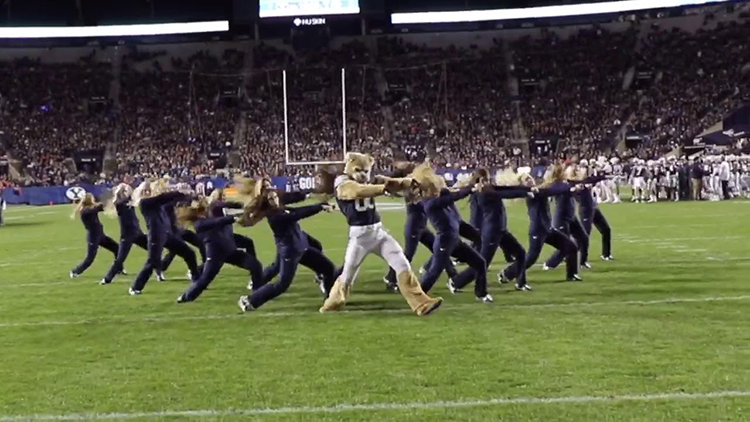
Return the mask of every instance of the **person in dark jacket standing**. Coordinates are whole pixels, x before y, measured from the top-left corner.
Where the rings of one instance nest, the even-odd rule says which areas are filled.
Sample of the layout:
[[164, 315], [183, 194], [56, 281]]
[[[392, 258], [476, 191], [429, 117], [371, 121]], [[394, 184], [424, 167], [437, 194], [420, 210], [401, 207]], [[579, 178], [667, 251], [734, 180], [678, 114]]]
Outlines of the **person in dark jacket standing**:
[[323, 283], [326, 294], [330, 291], [334, 283], [335, 265], [321, 251], [310, 247], [307, 236], [302, 230], [299, 224], [300, 220], [311, 217], [323, 211], [329, 212], [334, 208], [326, 202], [297, 208], [284, 207], [277, 192], [273, 190], [267, 190], [252, 204], [248, 212], [257, 217], [265, 216], [273, 233], [277, 248], [277, 258], [280, 265], [279, 278], [276, 283], [268, 283], [259, 288], [255, 289], [251, 295], [241, 297], [238, 302], [238, 306], [245, 312], [257, 309], [269, 301], [274, 299], [288, 290], [294, 278], [299, 264], [304, 265], [323, 277]]
[[136, 277], [129, 291], [130, 295], [140, 295], [153, 271], [161, 272], [162, 252], [165, 247], [179, 256], [186, 262], [193, 281], [200, 275], [195, 254], [185, 242], [172, 231], [172, 225], [164, 209], [164, 204], [188, 199], [188, 195], [182, 192], [166, 190], [161, 181], [153, 184], [146, 181], [139, 186], [134, 193], [135, 203], [140, 209], [148, 229], [148, 258], [143, 268]]
[[690, 172], [692, 185], [692, 200], [702, 200], [703, 181], [704, 173], [703, 164], [701, 159], [699, 159], [694, 163], [692, 164]]
[[131, 249], [134, 244], [148, 251], [148, 240], [146, 235], [142, 232], [135, 209], [132, 204], [131, 198], [132, 194], [132, 188], [126, 184], [121, 184], [114, 188], [114, 200], [113, 204], [116, 212], [120, 228], [120, 241], [117, 256], [115, 261], [99, 284], [103, 285], [110, 284], [115, 276], [123, 272], [124, 264], [128, 256]]
[[118, 245], [114, 240], [105, 234], [98, 214], [104, 211], [104, 205], [96, 202], [94, 196], [90, 193], [86, 193], [84, 197], [75, 206], [74, 212], [71, 218], [75, 218], [76, 214], [80, 215], [81, 220], [86, 231], [87, 251], [86, 256], [82, 262], [70, 271], [70, 278], [76, 278], [89, 268], [95, 259], [100, 246], [110, 251], [116, 257], [118, 253]]

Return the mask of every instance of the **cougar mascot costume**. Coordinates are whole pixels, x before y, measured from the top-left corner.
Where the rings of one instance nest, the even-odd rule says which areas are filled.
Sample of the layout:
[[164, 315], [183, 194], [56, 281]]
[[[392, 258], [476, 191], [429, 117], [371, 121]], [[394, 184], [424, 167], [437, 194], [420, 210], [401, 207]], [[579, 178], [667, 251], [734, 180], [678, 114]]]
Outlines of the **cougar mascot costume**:
[[[374, 198], [389, 193], [400, 192], [413, 183], [411, 179], [398, 179], [384, 178], [384, 185], [374, 185], [369, 183], [374, 160], [371, 156], [357, 153], [348, 153], [343, 174], [334, 180], [332, 189], [340, 209], [345, 216], [349, 227], [349, 238], [342, 273], [335, 282], [330, 294], [320, 311], [327, 312], [340, 310], [345, 305], [360, 265], [368, 254], [374, 253], [383, 258], [396, 273], [399, 290], [413, 311], [420, 316], [427, 315], [439, 307], [443, 298], [430, 298], [422, 289], [400, 245], [385, 229], [376, 208]], [[319, 180], [325, 178], [319, 174]]]

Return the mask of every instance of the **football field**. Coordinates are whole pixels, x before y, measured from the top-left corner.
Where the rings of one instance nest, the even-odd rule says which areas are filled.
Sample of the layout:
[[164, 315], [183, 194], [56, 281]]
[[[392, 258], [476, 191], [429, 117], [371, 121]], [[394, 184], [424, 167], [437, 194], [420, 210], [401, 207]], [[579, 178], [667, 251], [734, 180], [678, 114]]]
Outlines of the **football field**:
[[[544, 272], [537, 264], [527, 275], [534, 292], [515, 292], [510, 285], [497, 285], [496, 274], [505, 265], [499, 252], [489, 274], [494, 304], [476, 303], [472, 291], [451, 296], [442, 279], [431, 293], [446, 298], [439, 311], [425, 319], [413, 315], [400, 295], [387, 292], [381, 279], [388, 269], [376, 256], [365, 261], [345, 313], [319, 315], [322, 300], [309, 270], [301, 268], [289, 292], [255, 312], [241, 314], [235, 302], [246, 290], [248, 276], [234, 267], [224, 267], [218, 278], [197, 302], [177, 305], [176, 298], [187, 286], [184, 264], [177, 258], [164, 283], [151, 280], [140, 297], [131, 297], [126, 293], [146, 254], [136, 247], [125, 265], [130, 275], [118, 277], [111, 286], [97, 285], [112, 261], [112, 255], [102, 248], [93, 267], [74, 281], [67, 274], [85, 255], [84, 230], [79, 220], [70, 220], [71, 206], [9, 208], [0, 237], [0, 421], [108, 419], [112, 420], [413, 421], [742, 421], [750, 417], [750, 201], [602, 205], [612, 228], [614, 261], [602, 262], [599, 234], [592, 235], [591, 269], [581, 271], [584, 282], [565, 282], [564, 268]], [[348, 232], [343, 215], [321, 214], [302, 222], [303, 228], [322, 241], [327, 255], [338, 265], [342, 262]], [[235, 228], [254, 238], [261, 262], [271, 264], [276, 250], [265, 222], [252, 229]], [[508, 202], [510, 230], [526, 245], [528, 220], [524, 202]], [[380, 211], [385, 224], [400, 242], [405, 214], [401, 208]], [[106, 233], [118, 240], [117, 222], [102, 215]], [[426, 261], [429, 252], [420, 246], [414, 268]]]

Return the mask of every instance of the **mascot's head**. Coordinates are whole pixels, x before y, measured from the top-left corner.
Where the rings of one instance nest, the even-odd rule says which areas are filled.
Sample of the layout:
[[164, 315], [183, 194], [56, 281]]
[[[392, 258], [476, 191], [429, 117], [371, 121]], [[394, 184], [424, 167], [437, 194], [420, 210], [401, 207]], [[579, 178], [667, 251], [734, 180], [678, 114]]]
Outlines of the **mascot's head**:
[[441, 189], [445, 187], [445, 182], [443, 178], [437, 175], [433, 169], [427, 164], [421, 164], [414, 169], [410, 176], [415, 181], [418, 183], [421, 196], [425, 198], [435, 197], [439, 196]]
[[371, 171], [374, 164], [374, 159], [372, 156], [364, 154], [351, 152], [347, 154], [344, 172], [358, 183], [362, 184], [367, 183], [370, 179]]

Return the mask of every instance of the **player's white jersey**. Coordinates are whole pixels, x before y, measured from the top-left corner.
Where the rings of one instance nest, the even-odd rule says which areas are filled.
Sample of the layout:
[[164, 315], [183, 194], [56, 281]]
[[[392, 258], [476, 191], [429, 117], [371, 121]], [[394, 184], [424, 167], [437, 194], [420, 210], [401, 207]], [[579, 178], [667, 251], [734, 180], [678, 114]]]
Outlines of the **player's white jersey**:
[[200, 181], [196, 183], [195, 188], [196, 194], [200, 195], [201, 196], [206, 196], [206, 188], [205, 184], [201, 181]]

